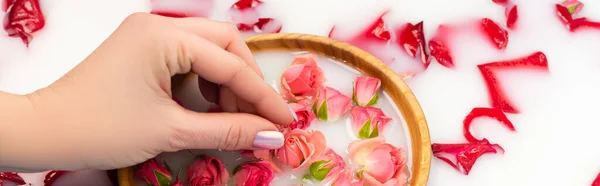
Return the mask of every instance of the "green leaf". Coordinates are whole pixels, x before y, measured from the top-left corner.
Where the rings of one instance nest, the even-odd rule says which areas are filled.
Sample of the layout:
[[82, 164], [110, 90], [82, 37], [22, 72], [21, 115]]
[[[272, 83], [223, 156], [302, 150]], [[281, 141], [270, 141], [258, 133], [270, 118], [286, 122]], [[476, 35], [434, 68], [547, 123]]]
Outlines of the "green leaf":
[[319, 181], [320, 181], [324, 180], [327, 175], [333, 167], [324, 167], [332, 160], [322, 160], [314, 162], [310, 165], [309, 169], [312, 176], [314, 178]]
[[357, 99], [355, 90], [353, 89], [352, 95], [352, 99], [353, 103], [357, 106], [359, 106], [358, 101]]
[[371, 131], [371, 118], [369, 118], [363, 125], [359, 130], [358, 135], [359, 138], [364, 139], [368, 139], [370, 135]]
[[145, 180], [147, 184], [147, 186], [155, 186], [150, 182], [147, 180], [149, 179], [145, 179]]
[[370, 135], [369, 134], [369, 138], [373, 138], [378, 136], [378, 126], [379, 122], [378, 121], [375, 125], [374, 123], [374, 127]]
[[318, 100], [316, 100], [312, 105], [312, 110], [315, 115], [317, 115], [318, 111], [317, 113], [317, 108]]
[[372, 98], [367, 104], [366, 106], [372, 106], [378, 103], [378, 92], [376, 92]]
[[576, 8], [578, 7], [576, 6], [570, 6], [568, 7], [567, 7], [569, 12], [571, 13], [569, 14], [573, 14], [574, 13]]
[[157, 186], [169, 186], [171, 183], [171, 179], [165, 175], [155, 170], [153, 170], [153, 172], [156, 177], [157, 181], [159, 185]]
[[328, 119], [328, 113], [327, 108], [328, 110], [327, 101], [326, 99], [325, 99], [318, 109], [316, 114], [319, 119], [325, 121]]

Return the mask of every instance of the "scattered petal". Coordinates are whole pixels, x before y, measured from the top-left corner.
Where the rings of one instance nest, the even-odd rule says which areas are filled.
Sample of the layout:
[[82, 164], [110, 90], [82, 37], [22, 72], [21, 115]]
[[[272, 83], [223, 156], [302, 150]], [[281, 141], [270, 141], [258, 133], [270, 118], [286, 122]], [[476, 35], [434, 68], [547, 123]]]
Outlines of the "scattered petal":
[[215, 4], [214, 0], [151, 0], [151, 14], [161, 15], [162, 16], [178, 18], [189, 17], [200, 17], [207, 18], [211, 16]]
[[434, 57], [439, 64], [448, 68], [452, 68], [454, 67], [453, 60], [452, 58], [450, 49], [448, 47], [447, 41], [448, 33], [451, 29], [443, 25], [440, 25], [435, 36], [428, 43], [431, 55], [432, 56]]
[[0, 186], [2, 185], [2, 181], [8, 181], [16, 183], [17, 185], [21, 185], [26, 184], [26, 183], [22, 177], [17, 174], [19, 173], [13, 172], [0, 172]]
[[282, 24], [278, 21], [271, 18], [259, 18], [258, 21], [252, 24], [247, 24], [241, 23], [237, 24], [237, 28], [241, 31], [243, 32], [247, 32], [251, 31], [257, 33], [278, 33], [280, 32], [282, 28]]
[[478, 65], [478, 69], [479, 69], [483, 77], [487, 87], [490, 97], [491, 104], [494, 108], [498, 108], [504, 112], [511, 113], [517, 113], [519, 112], [507, 99], [503, 89], [499, 84], [496, 75], [496, 70], [517, 69], [522, 69], [524, 68], [541, 70], [548, 71], [547, 59], [544, 53], [540, 52], [536, 52], [532, 54], [521, 58]]
[[502, 148], [496, 144], [490, 144], [488, 140], [484, 138], [483, 140], [477, 142], [458, 144], [441, 144], [433, 143], [432, 146], [433, 155], [439, 159], [447, 163], [459, 171], [466, 175], [468, 175], [471, 169], [477, 160], [480, 156], [486, 153], [491, 153], [504, 152]]
[[488, 38], [498, 49], [503, 50], [505, 49], [508, 43], [508, 32], [496, 24], [495, 22], [488, 18], [483, 18], [481, 21], [481, 26], [482, 30]]
[[508, 0], [491, 0], [495, 3], [501, 5], [506, 5], [508, 2]]
[[515, 4], [513, 7], [509, 9], [507, 7], [506, 12], [506, 19], [507, 17], [506, 24], [507, 28], [512, 29], [513, 29], [518, 18], [518, 12], [517, 7]]
[[27, 46], [29, 46], [29, 44], [33, 38], [33, 33], [42, 29], [45, 25], [45, 19], [39, 4], [38, 0], [15, 0], [11, 3], [7, 3], [8, 11], [4, 19], [4, 28], [10, 37], [14, 37], [19, 36]]
[[67, 173], [69, 172], [67, 171], [58, 171], [55, 170], [48, 172], [45, 177], [44, 182], [44, 186], [53, 186], [54, 183], [62, 176]]
[[[407, 23], [406, 26], [398, 30], [397, 34], [399, 38], [397, 41], [401, 48], [403, 48], [409, 56], [414, 58], [420, 56], [422, 63], [426, 69], [429, 65], [430, 61], [429, 60], [429, 55], [426, 50], [426, 43], [423, 32], [423, 23], [422, 21], [413, 26], [411, 23]], [[418, 56], [417, 54], [417, 50], [419, 51]]]
[[472, 121], [476, 118], [483, 117], [489, 117], [494, 119], [500, 122], [501, 123], [510, 130], [512, 131], [516, 131], [516, 130], [511, 122], [501, 110], [496, 108], [486, 108], [476, 107], [467, 115], [463, 121], [463, 133], [467, 141], [475, 143], [475, 142], [482, 141], [477, 139], [471, 134], [470, 130]]
[[600, 174], [598, 174], [598, 175], [595, 179], [591, 185], [592, 186], [600, 186]]
[[255, 8], [259, 5], [263, 3], [262, 1], [258, 0], [239, 0], [239, 1], [233, 4], [231, 8], [241, 10], [245, 10], [251, 8]]

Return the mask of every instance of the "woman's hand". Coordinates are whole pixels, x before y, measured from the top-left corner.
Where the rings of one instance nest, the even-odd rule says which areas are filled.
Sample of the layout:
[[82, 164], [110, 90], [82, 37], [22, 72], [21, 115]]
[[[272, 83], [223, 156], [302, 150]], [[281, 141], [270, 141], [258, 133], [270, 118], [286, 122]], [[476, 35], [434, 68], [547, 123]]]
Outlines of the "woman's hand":
[[[283, 143], [283, 137], [274, 124], [289, 124], [294, 117], [284, 100], [262, 79], [262, 75], [251, 54], [234, 25], [198, 18], [167, 18], [138, 12], [128, 17], [109, 38], [81, 63], [63, 77], [48, 87], [27, 95], [39, 121], [25, 124], [20, 130], [28, 135], [13, 135], [12, 139], [19, 145], [10, 146], [12, 156], [7, 156], [0, 160], [0, 165], [11, 167], [31, 169], [112, 169], [138, 164], [161, 153], [189, 149], [228, 149], [279, 148]], [[207, 100], [220, 103], [221, 107], [231, 113], [198, 113], [184, 109], [171, 99], [171, 79], [173, 75], [187, 73], [191, 71], [202, 77], [201, 87], [210, 87], [201, 90]], [[208, 82], [221, 85], [219, 92], [212, 86]]]

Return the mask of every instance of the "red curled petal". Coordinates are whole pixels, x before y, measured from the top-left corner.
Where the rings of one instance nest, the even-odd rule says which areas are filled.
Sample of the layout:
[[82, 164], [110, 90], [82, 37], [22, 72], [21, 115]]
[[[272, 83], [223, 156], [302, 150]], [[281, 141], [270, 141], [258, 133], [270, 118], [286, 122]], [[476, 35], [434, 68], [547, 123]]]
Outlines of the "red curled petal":
[[481, 27], [483, 31], [488, 38], [496, 47], [497, 48], [501, 50], [505, 49], [508, 43], [508, 32], [496, 24], [495, 22], [488, 18], [483, 18], [481, 21]]
[[600, 175], [599, 173], [591, 185], [592, 186], [600, 186]]
[[11, 3], [7, 3], [8, 11], [4, 19], [4, 28], [9, 36], [13, 37], [17, 36], [21, 38], [26, 45], [28, 46], [33, 37], [32, 34], [37, 31], [41, 29], [45, 26], [45, 20], [38, 1], [36, 0], [15, 0]]
[[489, 117], [494, 119], [500, 122], [501, 123], [510, 130], [512, 131], [516, 131], [516, 130], [511, 122], [501, 110], [496, 108], [487, 108], [475, 107], [477, 108], [473, 108], [471, 112], [467, 115], [463, 121], [463, 133], [465, 138], [470, 142], [475, 142], [482, 141], [477, 139], [471, 134], [470, 130], [472, 121], [476, 118], [483, 117]]
[[454, 66], [452, 58], [450, 54], [449, 48], [440, 40], [438, 39], [433, 39], [429, 41], [429, 47], [431, 54], [438, 62], [440, 64], [448, 68], [453, 68]]
[[516, 5], [511, 8], [506, 10], [508, 11], [506, 15], [507, 21], [506, 19], [506, 24], [507, 28], [512, 29], [513, 29], [516, 22], [518, 18], [518, 12], [517, 7]]
[[56, 181], [58, 179], [65, 174], [69, 172], [67, 171], [58, 171], [54, 170], [49, 172], [48, 172], [45, 177], [44, 182], [44, 186], [53, 186], [53, 185]]
[[556, 4], [555, 7], [556, 7], [557, 15], [564, 24], [570, 24], [573, 19], [572, 20], [572, 16], [567, 8], [559, 4]]
[[580, 28], [586, 27], [591, 28], [600, 29], [600, 22], [589, 21], [587, 18], [579, 18], [571, 21], [571, 22], [568, 26], [570, 31], [573, 32]]
[[[237, 24], [237, 28], [241, 31], [244, 32], [253, 31], [259, 33], [278, 33], [281, 31], [282, 27], [281, 23], [271, 18], [259, 18], [257, 22], [253, 24], [245, 24], [241, 23]], [[266, 27], [271, 27], [269, 28]]]
[[[503, 152], [503, 149], [499, 145], [495, 144], [490, 144], [488, 140], [484, 138], [483, 140], [477, 142], [457, 144], [441, 144], [433, 143], [432, 146], [433, 155], [439, 159], [447, 163], [459, 171], [466, 175], [468, 175], [471, 169], [477, 160], [480, 156], [486, 153], [498, 153], [498, 151]], [[449, 158], [455, 159], [454, 161]]]
[[2, 185], [2, 181], [4, 180], [13, 182], [19, 185], [21, 185], [26, 184], [26, 183], [23, 178], [19, 176], [16, 172], [0, 172], [0, 186]]
[[492, 107], [500, 109], [504, 112], [511, 113], [518, 113], [519, 111], [512, 106], [509, 102], [502, 88], [499, 86], [498, 79], [496, 76], [496, 70], [517, 69], [521, 69], [526, 68], [547, 71], [548, 69], [547, 59], [543, 52], [536, 52], [532, 54], [521, 58], [511, 60], [495, 62], [484, 64], [477, 65], [484, 79], [487, 88], [490, 95], [490, 99]]
[[410, 57], [416, 57], [417, 50], [419, 46], [419, 43], [417, 39], [413, 33], [413, 27], [414, 27], [411, 23], [407, 23], [405, 27], [399, 31], [398, 36], [399, 36], [398, 43], [399, 44], [401, 48], [403, 48]]
[[263, 3], [262, 1], [258, 0], [240, 0], [233, 4], [231, 8], [240, 10], [244, 10], [250, 8], [255, 8], [259, 5]]
[[506, 5], [508, 2], [508, 0], [491, 0], [495, 3], [501, 5]]

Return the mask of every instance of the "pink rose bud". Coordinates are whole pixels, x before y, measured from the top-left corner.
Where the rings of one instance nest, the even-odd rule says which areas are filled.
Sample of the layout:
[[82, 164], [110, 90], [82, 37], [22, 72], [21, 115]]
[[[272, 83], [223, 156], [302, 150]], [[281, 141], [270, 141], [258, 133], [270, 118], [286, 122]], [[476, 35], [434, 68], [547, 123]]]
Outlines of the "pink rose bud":
[[350, 110], [351, 115], [352, 127], [355, 133], [358, 137], [362, 139], [366, 139], [376, 137], [382, 132], [384, 128], [391, 119], [385, 115], [381, 109], [374, 107], [355, 107]]
[[198, 157], [192, 165], [188, 168], [187, 173], [190, 186], [220, 185], [226, 185], [229, 178], [229, 174], [225, 168], [221, 160], [210, 156], [203, 155]]
[[385, 142], [385, 138], [381, 136], [374, 138], [352, 142], [347, 149], [353, 163], [354, 162], [362, 167], [358, 172], [358, 177], [362, 177], [368, 185], [406, 185], [408, 178], [408, 174], [406, 170], [406, 159], [404, 152], [401, 148], [397, 148]]
[[576, 14], [580, 12], [584, 5], [584, 4], [580, 2], [577, 0], [567, 0], [563, 2], [562, 5], [567, 8], [572, 15]]
[[174, 182], [174, 183], [169, 186], [183, 186], [182, 182], [178, 179]]
[[296, 129], [296, 128], [301, 129], [306, 129], [310, 126], [312, 122], [316, 117], [313, 112], [309, 110], [309, 109], [306, 105], [302, 104], [294, 103], [290, 103], [289, 105], [294, 111], [297, 117], [297, 120], [288, 125], [277, 125], [280, 131], [285, 133], [286, 131]]
[[320, 120], [329, 121], [336, 121], [341, 117], [350, 109], [352, 105], [351, 100], [349, 97], [330, 87], [326, 87], [325, 89], [320, 91], [317, 99], [313, 105], [313, 111]]
[[282, 74], [281, 79], [282, 94], [285, 99], [291, 101], [295, 101], [305, 99], [313, 99], [321, 88], [323, 87], [323, 83], [325, 79], [323, 72], [316, 62], [316, 55], [310, 54], [297, 56], [292, 63]]
[[325, 150], [326, 146], [325, 147], [326, 142], [325, 137], [320, 131], [306, 131], [299, 129], [295, 129], [285, 134], [285, 141], [283, 147], [274, 151], [278, 158], [283, 164], [288, 165], [296, 169], [301, 168], [310, 163], [312, 159], [316, 157], [321, 155]]
[[328, 148], [323, 155], [317, 157], [309, 167], [310, 174], [316, 181], [331, 180], [337, 178], [338, 174], [344, 171], [345, 166], [346, 166], [345, 162], [342, 157], [337, 154], [331, 149]]
[[365, 185], [362, 183], [365, 182], [361, 179], [357, 180], [354, 179], [355, 175], [351, 168], [346, 168], [333, 179], [331, 183], [331, 186], [361, 186]]
[[355, 78], [354, 82], [353, 95], [352, 99], [355, 105], [362, 107], [367, 106], [371, 106], [375, 105], [378, 101], [378, 91], [381, 85], [381, 81], [377, 78], [370, 77], [366, 76], [360, 76]]
[[172, 178], [171, 171], [165, 167], [165, 165], [161, 163], [155, 158], [149, 160], [142, 164], [141, 168], [136, 171], [136, 175], [144, 180], [145, 180], [148, 185], [157, 186], [169, 186], [171, 183]]
[[234, 169], [234, 180], [236, 186], [269, 186], [274, 177], [273, 171], [271, 167], [270, 163], [263, 161], [256, 162], [250, 162], [242, 164]]

